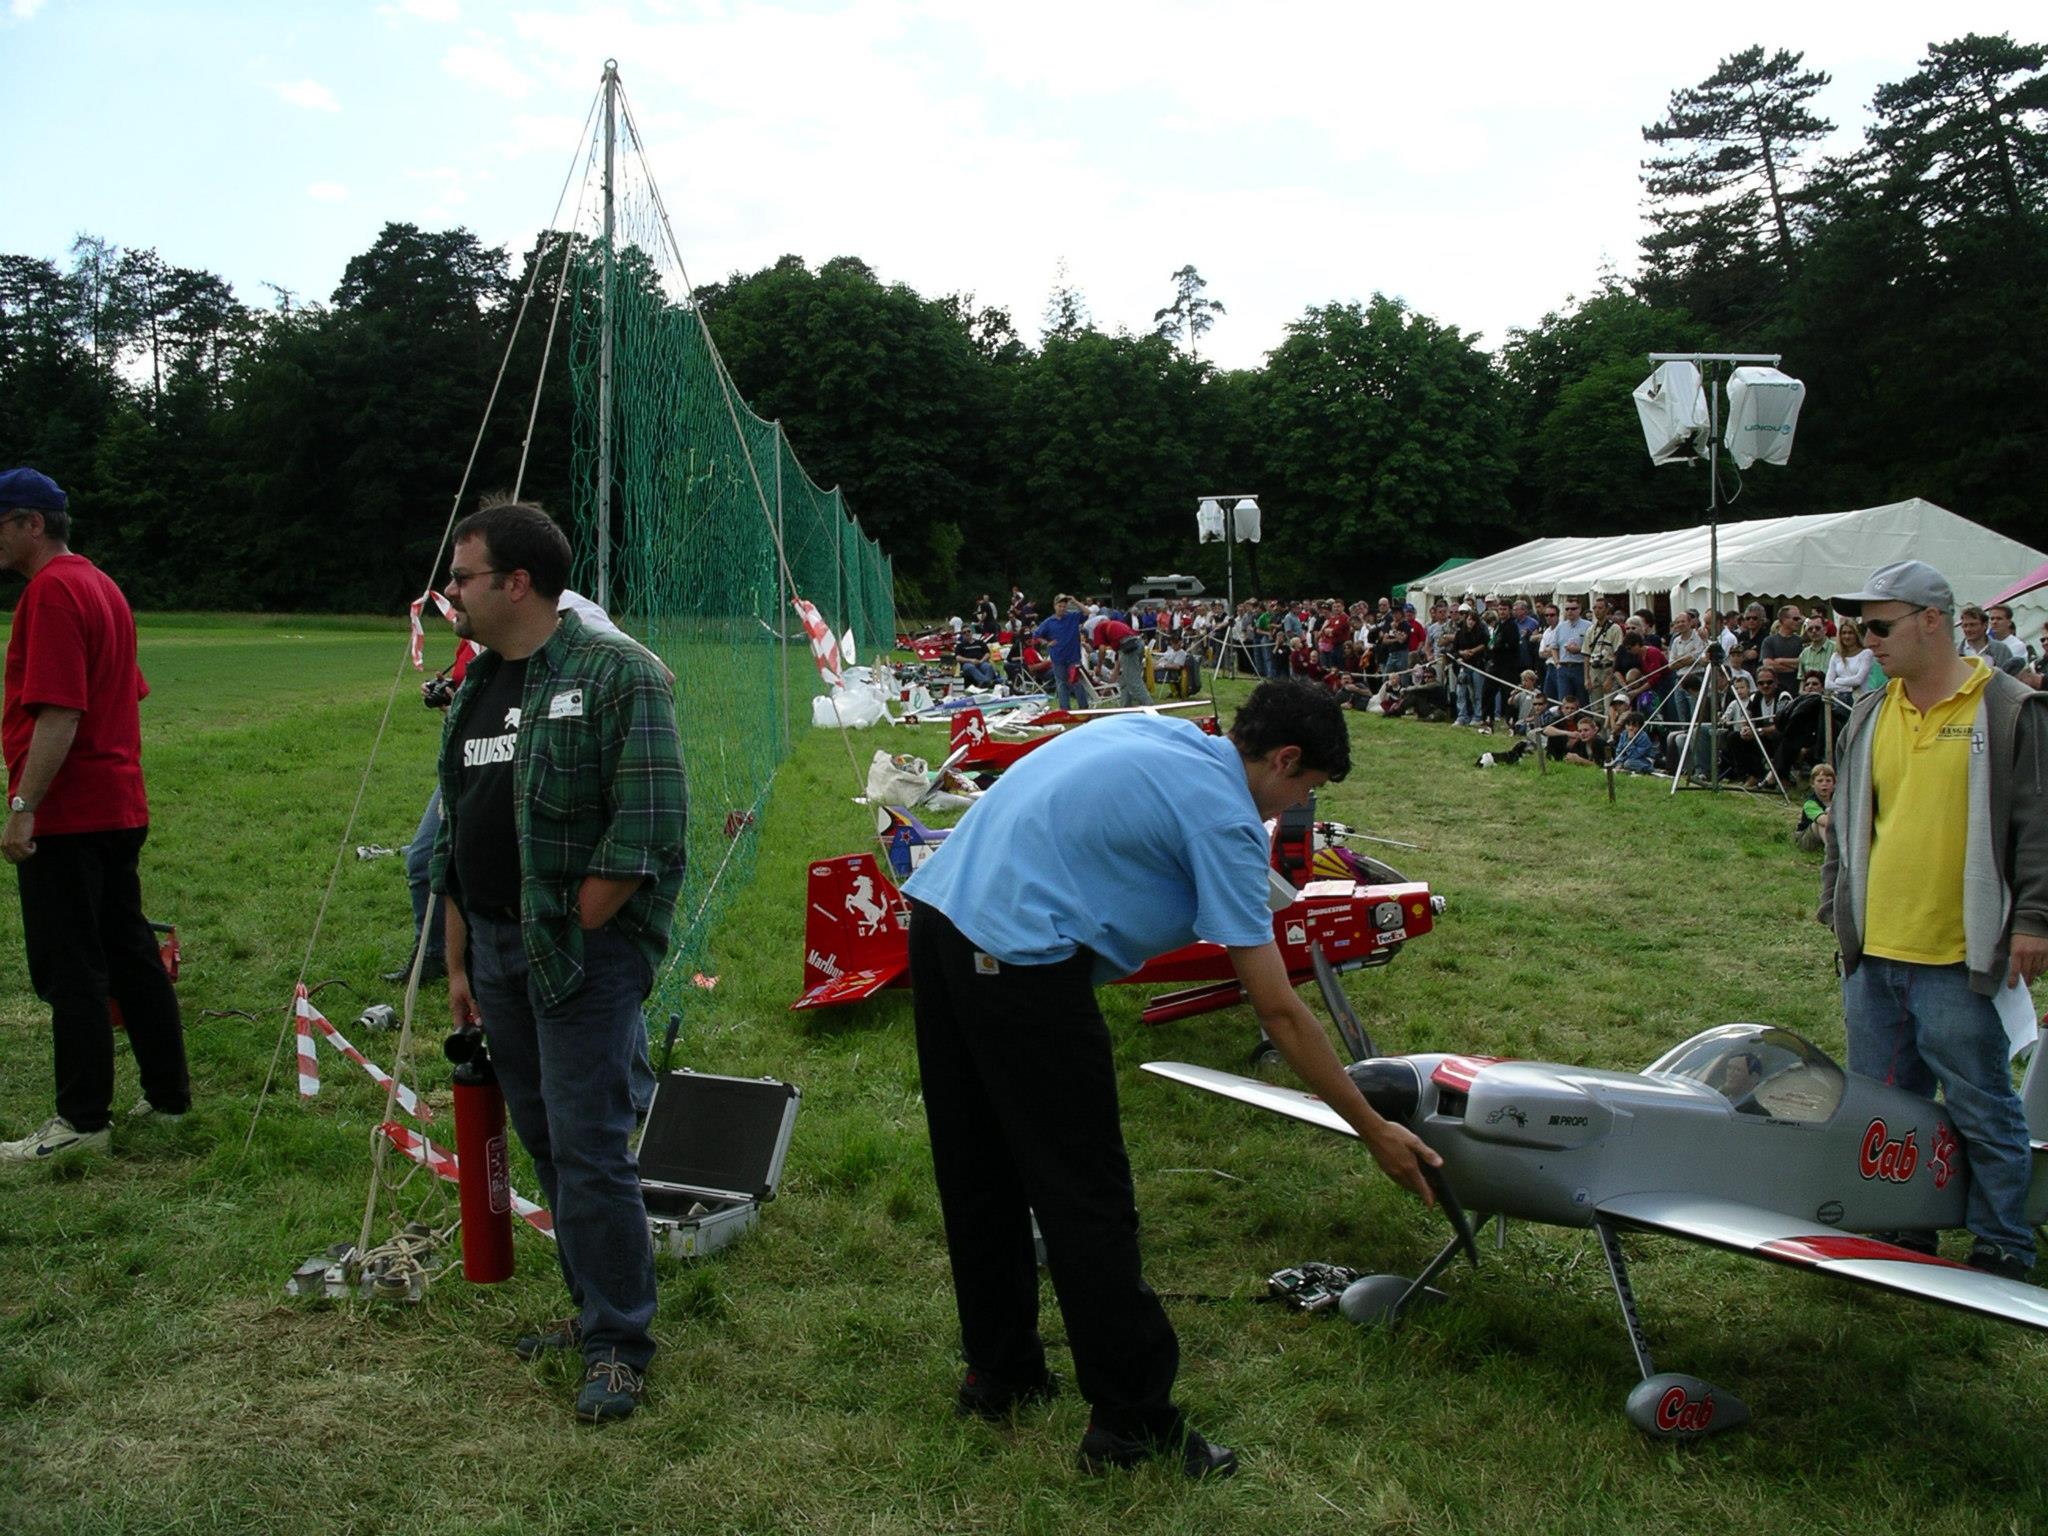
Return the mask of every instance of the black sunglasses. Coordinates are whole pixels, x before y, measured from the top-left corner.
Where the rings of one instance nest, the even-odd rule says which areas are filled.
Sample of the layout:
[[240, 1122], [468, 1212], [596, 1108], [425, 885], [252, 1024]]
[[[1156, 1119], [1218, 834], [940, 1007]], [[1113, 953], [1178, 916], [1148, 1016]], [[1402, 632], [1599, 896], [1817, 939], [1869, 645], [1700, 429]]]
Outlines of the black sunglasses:
[[1888, 619], [1876, 618], [1865, 618], [1862, 622], [1862, 627], [1865, 633], [1880, 638], [1888, 638], [1894, 627], [1908, 619], [1914, 617], [1920, 612], [1931, 610], [1924, 606], [1915, 609], [1907, 614]]

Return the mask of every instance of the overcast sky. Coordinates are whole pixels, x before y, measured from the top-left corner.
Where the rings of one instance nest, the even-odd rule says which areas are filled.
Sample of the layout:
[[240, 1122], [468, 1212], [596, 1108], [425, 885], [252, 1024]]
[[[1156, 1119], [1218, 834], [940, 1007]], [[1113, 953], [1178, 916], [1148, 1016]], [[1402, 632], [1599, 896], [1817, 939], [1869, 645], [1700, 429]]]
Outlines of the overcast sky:
[[1306, 306], [1387, 292], [1492, 344], [1636, 259], [1640, 129], [1727, 54], [1753, 44], [1794, 49], [1835, 78], [1819, 104], [1846, 144], [1860, 131], [1873, 87], [1909, 74], [1928, 44], [1975, 30], [2043, 40], [2039, 3], [1726, 5], [1174, 4], [1161, 0], [817, 0], [807, 4], [629, 0], [498, 5], [474, 1], [0, 0], [0, 58], [7, 62], [0, 250], [61, 258], [81, 230], [228, 277], [246, 303], [270, 304], [267, 282], [322, 300], [386, 221], [468, 226], [488, 242], [525, 246], [553, 211], [606, 57], [616, 57], [693, 280], [702, 283], [797, 253], [812, 264], [847, 253], [930, 296], [963, 289], [1009, 309], [1032, 342], [1060, 261], [1103, 328], [1149, 329], [1177, 267], [1193, 262], [1227, 310], [1203, 348], [1226, 366], [1254, 366]]

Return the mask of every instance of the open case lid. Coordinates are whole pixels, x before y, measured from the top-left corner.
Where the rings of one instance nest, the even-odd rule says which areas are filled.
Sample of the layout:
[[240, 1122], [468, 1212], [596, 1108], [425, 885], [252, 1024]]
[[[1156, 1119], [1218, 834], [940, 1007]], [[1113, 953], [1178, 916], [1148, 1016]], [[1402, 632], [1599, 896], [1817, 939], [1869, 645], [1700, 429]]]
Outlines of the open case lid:
[[641, 1138], [638, 1154], [642, 1183], [735, 1199], [772, 1200], [781, 1174], [801, 1090], [770, 1078], [738, 1078], [695, 1073], [684, 1068], [660, 1077]]

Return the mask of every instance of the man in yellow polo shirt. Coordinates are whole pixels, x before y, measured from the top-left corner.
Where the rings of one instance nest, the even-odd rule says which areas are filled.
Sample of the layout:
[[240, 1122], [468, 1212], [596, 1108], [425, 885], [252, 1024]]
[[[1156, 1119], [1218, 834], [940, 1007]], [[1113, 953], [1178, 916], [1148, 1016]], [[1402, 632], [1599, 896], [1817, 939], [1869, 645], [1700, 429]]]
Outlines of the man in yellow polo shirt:
[[[2024, 1112], [2011, 1080], [2007, 1038], [1994, 1000], [2004, 986], [2031, 984], [2048, 964], [2048, 743], [2047, 696], [1955, 650], [1953, 590], [1938, 571], [1922, 561], [1905, 561], [1876, 570], [1863, 591], [1833, 598], [1836, 611], [1861, 619], [1864, 637], [1891, 682], [1857, 706], [1836, 744], [1838, 781], [1827, 835], [1819, 918], [1834, 928], [1841, 948], [1849, 1069], [1932, 1098], [1937, 1086], [1964, 1145], [1970, 1174], [1967, 1210], [1972, 1266], [2015, 1279], [2031, 1274], [2035, 1241], [2023, 1213], [2031, 1163]], [[1907, 1245], [1933, 1251], [1933, 1234], [1893, 1234]]]

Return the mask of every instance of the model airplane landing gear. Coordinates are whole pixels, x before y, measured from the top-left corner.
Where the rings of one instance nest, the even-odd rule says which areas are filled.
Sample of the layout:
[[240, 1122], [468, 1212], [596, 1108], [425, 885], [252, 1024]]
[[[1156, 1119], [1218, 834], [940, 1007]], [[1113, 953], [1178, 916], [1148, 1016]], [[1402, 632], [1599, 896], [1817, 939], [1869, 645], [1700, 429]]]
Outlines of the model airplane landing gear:
[[1343, 1317], [1361, 1326], [1383, 1323], [1391, 1329], [1396, 1327], [1409, 1310], [1419, 1305], [1433, 1305], [1448, 1298], [1429, 1284], [1463, 1251], [1476, 1272], [1480, 1261], [1474, 1233], [1474, 1225], [1438, 1169], [1424, 1164], [1424, 1173], [1453, 1230], [1452, 1238], [1412, 1281], [1398, 1275], [1365, 1276], [1348, 1287], [1338, 1303]]
[[1632, 1425], [1655, 1439], [1687, 1441], [1747, 1424], [1751, 1414], [1739, 1398], [1695, 1377], [1683, 1373], [1657, 1372], [1641, 1325], [1618, 1236], [1610, 1222], [1596, 1221], [1593, 1226], [1599, 1237], [1625, 1325], [1643, 1380], [1629, 1393], [1624, 1410]]

